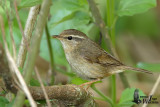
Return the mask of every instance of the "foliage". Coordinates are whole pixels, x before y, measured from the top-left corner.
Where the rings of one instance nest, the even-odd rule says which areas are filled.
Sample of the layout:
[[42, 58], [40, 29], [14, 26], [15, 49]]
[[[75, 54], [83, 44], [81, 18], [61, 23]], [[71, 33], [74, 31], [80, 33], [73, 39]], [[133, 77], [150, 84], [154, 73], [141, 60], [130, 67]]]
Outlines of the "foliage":
[[0, 105], [4, 107], [8, 104], [9, 104], [9, 101], [4, 97], [0, 96]]
[[30, 7], [37, 5], [40, 5], [42, 2], [42, 0], [22, 0], [19, 6], [18, 7], [19, 9], [23, 8]]
[[156, 0], [120, 0], [120, 1], [117, 12], [118, 16], [131, 16], [138, 13], [142, 13], [147, 11], [149, 9], [156, 6]]

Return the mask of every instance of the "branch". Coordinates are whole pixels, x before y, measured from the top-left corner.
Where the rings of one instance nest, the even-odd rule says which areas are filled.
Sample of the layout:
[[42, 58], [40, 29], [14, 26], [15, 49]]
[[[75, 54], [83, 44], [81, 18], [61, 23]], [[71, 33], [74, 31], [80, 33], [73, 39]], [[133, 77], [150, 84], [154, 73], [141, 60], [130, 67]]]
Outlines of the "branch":
[[26, 24], [24, 32], [24, 37], [22, 37], [21, 43], [18, 55], [17, 62], [17, 66], [23, 68], [23, 67], [26, 57], [27, 50], [30, 42], [30, 38], [31, 38], [35, 23], [36, 23], [36, 21], [40, 8], [40, 7], [38, 4], [37, 6], [31, 7], [30, 10], [27, 21], [26, 20]]
[[[89, 107], [95, 107], [96, 105], [96, 104], [90, 93], [89, 93], [84, 89], [78, 86], [74, 85], [56, 85], [52, 86], [46, 86], [45, 89], [48, 95], [49, 99], [56, 99], [62, 102], [66, 106], [74, 106], [78, 107], [76, 106]], [[44, 94], [42, 88], [38, 87], [30, 87], [30, 90], [34, 99], [37, 100], [41, 100], [45, 99]]]
[[13, 85], [13, 79], [11, 75], [7, 60], [7, 59], [4, 52], [2, 45], [0, 43], [0, 75], [3, 79], [5, 84], [6, 89], [12, 92], [12, 93], [16, 93], [17, 92], [17, 88], [16, 90], [14, 83]]
[[95, 0], [87, 0], [91, 10], [91, 12], [95, 20], [96, 25], [99, 27], [100, 31], [101, 32], [103, 37], [104, 37], [106, 44], [107, 42], [107, 47], [108, 49], [112, 49], [112, 45], [110, 37], [107, 32], [107, 29], [105, 23], [102, 18], [98, 9], [94, 1]]

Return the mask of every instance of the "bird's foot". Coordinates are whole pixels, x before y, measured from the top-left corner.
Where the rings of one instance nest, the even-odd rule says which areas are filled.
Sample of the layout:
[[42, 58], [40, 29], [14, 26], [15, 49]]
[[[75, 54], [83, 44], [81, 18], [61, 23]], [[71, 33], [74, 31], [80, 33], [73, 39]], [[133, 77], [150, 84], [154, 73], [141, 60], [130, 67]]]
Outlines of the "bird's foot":
[[91, 82], [87, 82], [80, 85], [79, 86], [83, 88], [84, 86], [88, 85], [86, 89], [87, 91], [89, 87], [94, 83], [98, 81], [100, 81], [102, 80], [98, 78], [98, 79], [90, 81]]

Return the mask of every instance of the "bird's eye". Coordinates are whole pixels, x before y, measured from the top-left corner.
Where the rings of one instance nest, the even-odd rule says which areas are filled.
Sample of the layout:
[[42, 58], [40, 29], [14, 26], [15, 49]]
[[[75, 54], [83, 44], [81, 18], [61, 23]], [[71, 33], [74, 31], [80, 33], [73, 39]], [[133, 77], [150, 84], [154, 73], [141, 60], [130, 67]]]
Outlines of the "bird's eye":
[[68, 40], [72, 40], [72, 36], [68, 36]]

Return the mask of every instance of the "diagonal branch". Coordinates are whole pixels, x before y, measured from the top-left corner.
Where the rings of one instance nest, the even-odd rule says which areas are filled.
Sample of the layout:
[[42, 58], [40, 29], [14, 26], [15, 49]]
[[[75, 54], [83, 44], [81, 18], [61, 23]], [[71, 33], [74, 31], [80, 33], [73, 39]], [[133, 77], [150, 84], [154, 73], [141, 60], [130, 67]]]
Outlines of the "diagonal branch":
[[16, 0], [14, 0], [14, 6], [16, 14], [16, 16], [18, 23], [19, 27], [23, 37], [24, 37], [24, 33], [22, 25], [20, 19], [18, 12]]
[[40, 83], [40, 85], [44, 94], [44, 97], [46, 100], [48, 107], [51, 107], [51, 104], [49, 100], [48, 95], [46, 92], [46, 90], [44, 86], [39, 73], [36, 67], [35, 68], [35, 72], [38, 79]]
[[113, 47], [111, 41], [111, 39], [107, 32], [107, 29], [105, 23], [102, 18], [98, 9], [95, 2], [93, 1], [95, 0], [87, 0], [91, 10], [91, 12], [95, 20], [96, 25], [99, 27], [100, 31], [101, 32], [103, 37], [104, 37], [106, 44], [107, 42], [107, 47], [108, 49], [112, 49]]
[[[150, 95], [154, 95], [160, 83], [160, 75], [159, 75], [151, 91], [149, 94]], [[145, 103], [141, 106], [143, 107], [147, 107], [148, 103]], [[149, 99], [149, 98], [148, 97], [148, 99]]]
[[27, 50], [30, 42], [30, 38], [31, 38], [35, 23], [36, 23], [36, 21], [40, 8], [40, 7], [38, 4], [37, 6], [31, 7], [30, 10], [27, 21], [26, 20], [26, 24], [24, 32], [24, 36], [22, 38], [20, 47], [17, 59], [17, 66], [23, 68], [24, 63], [26, 58]]

